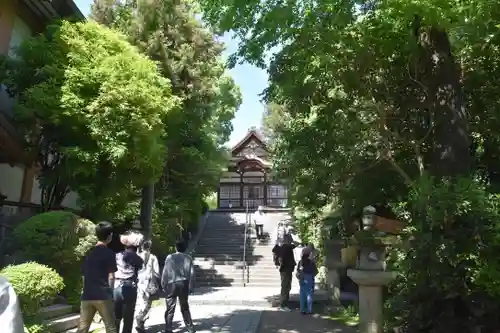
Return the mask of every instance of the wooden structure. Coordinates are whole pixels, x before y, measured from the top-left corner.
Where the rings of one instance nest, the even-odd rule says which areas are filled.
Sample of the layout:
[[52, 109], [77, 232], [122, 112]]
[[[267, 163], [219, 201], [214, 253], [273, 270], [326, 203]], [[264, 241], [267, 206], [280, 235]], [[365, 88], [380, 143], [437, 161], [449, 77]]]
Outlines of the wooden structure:
[[288, 205], [288, 193], [287, 186], [281, 182], [270, 177], [271, 165], [269, 161], [269, 153], [265, 141], [260, 133], [255, 128], [251, 128], [245, 137], [236, 144], [231, 150], [231, 155], [229, 164], [227, 170], [223, 175], [220, 181], [217, 197], [218, 199], [218, 208], [229, 209], [243, 209], [247, 206], [252, 209], [256, 209], [259, 206], [274, 208], [286, 208]]

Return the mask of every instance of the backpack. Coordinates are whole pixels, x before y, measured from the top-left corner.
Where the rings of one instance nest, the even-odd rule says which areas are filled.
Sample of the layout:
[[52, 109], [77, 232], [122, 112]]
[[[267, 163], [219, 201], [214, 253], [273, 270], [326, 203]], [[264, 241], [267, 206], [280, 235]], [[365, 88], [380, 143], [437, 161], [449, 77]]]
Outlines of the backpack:
[[296, 273], [295, 275], [298, 280], [303, 280], [304, 277], [303, 272], [303, 264], [302, 259], [297, 266]]
[[160, 278], [156, 276], [153, 272], [153, 267], [151, 261], [150, 262], [151, 255], [148, 251], [147, 253], [144, 262], [144, 268], [148, 270], [147, 264], [151, 265], [151, 270], [148, 283], [145, 291], [149, 294], [151, 298], [158, 298], [161, 291], [161, 285]]
[[280, 257], [281, 247], [277, 245], [273, 248], [273, 261], [276, 267], [277, 266], [281, 266], [281, 262]]

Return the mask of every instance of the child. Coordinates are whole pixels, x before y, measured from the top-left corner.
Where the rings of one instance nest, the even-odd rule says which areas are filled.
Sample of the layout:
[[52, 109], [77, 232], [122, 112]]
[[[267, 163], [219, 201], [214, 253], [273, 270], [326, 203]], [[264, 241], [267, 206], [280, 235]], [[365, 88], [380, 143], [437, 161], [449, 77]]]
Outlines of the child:
[[297, 267], [297, 276], [299, 280], [300, 288], [300, 310], [302, 314], [311, 314], [312, 312], [313, 291], [314, 285], [314, 278], [317, 273], [317, 268], [315, 263], [310, 258], [309, 253], [303, 255]]

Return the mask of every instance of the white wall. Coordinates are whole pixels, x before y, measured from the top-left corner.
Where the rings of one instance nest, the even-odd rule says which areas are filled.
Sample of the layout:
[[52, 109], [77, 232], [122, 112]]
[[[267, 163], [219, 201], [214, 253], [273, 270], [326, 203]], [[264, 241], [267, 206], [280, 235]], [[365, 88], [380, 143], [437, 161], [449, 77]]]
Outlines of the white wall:
[[[78, 210], [80, 207], [78, 204], [78, 195], [77, 193], [72, 191], [67, 194], [62, 203], [62, 206], [65, 207]], [[38, 179], [34, 178], [31, 198], [31, 202], [35, 204], [41, 204], [41, 191]]]
[[16, 49], [21, 45], [23, 41], [29, 38], [32, 34], [31, 30], [29, 27], [20, 17], [16, 16], [14, 20], [11, 36], [9, 44], [9, 50], [8, 55], [12, 57], [15, 56]]
[[22, 185], [24, 173], [24, 167], [13, 166], [13, 167], [8, 164], [1, 163], [0, 166], [0, 193], [7, 196], [6, 201], [14, 201], [18, 202], [21, 198]]

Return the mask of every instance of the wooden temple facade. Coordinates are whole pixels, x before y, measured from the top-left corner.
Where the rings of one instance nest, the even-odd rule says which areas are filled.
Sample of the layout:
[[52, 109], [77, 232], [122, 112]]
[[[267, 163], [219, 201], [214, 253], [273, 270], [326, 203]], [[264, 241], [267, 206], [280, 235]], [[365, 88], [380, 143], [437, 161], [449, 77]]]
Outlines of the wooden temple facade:
[[271, 166], [269, 159], [269, 152], [263, 138], [255, 128], [252, 128], [243, 139], [232, 148], [230, 162], [226, 171], [220, 180], [218, 192], [218, 208], [227, 209], [245, 209], [248, 205], [248, 208], [253, 210], [260, 206], [268, 208], [286, 208], [288, 205], [288, 191], [287, 186], [279, 181], [274, 179], [270, 176]]

